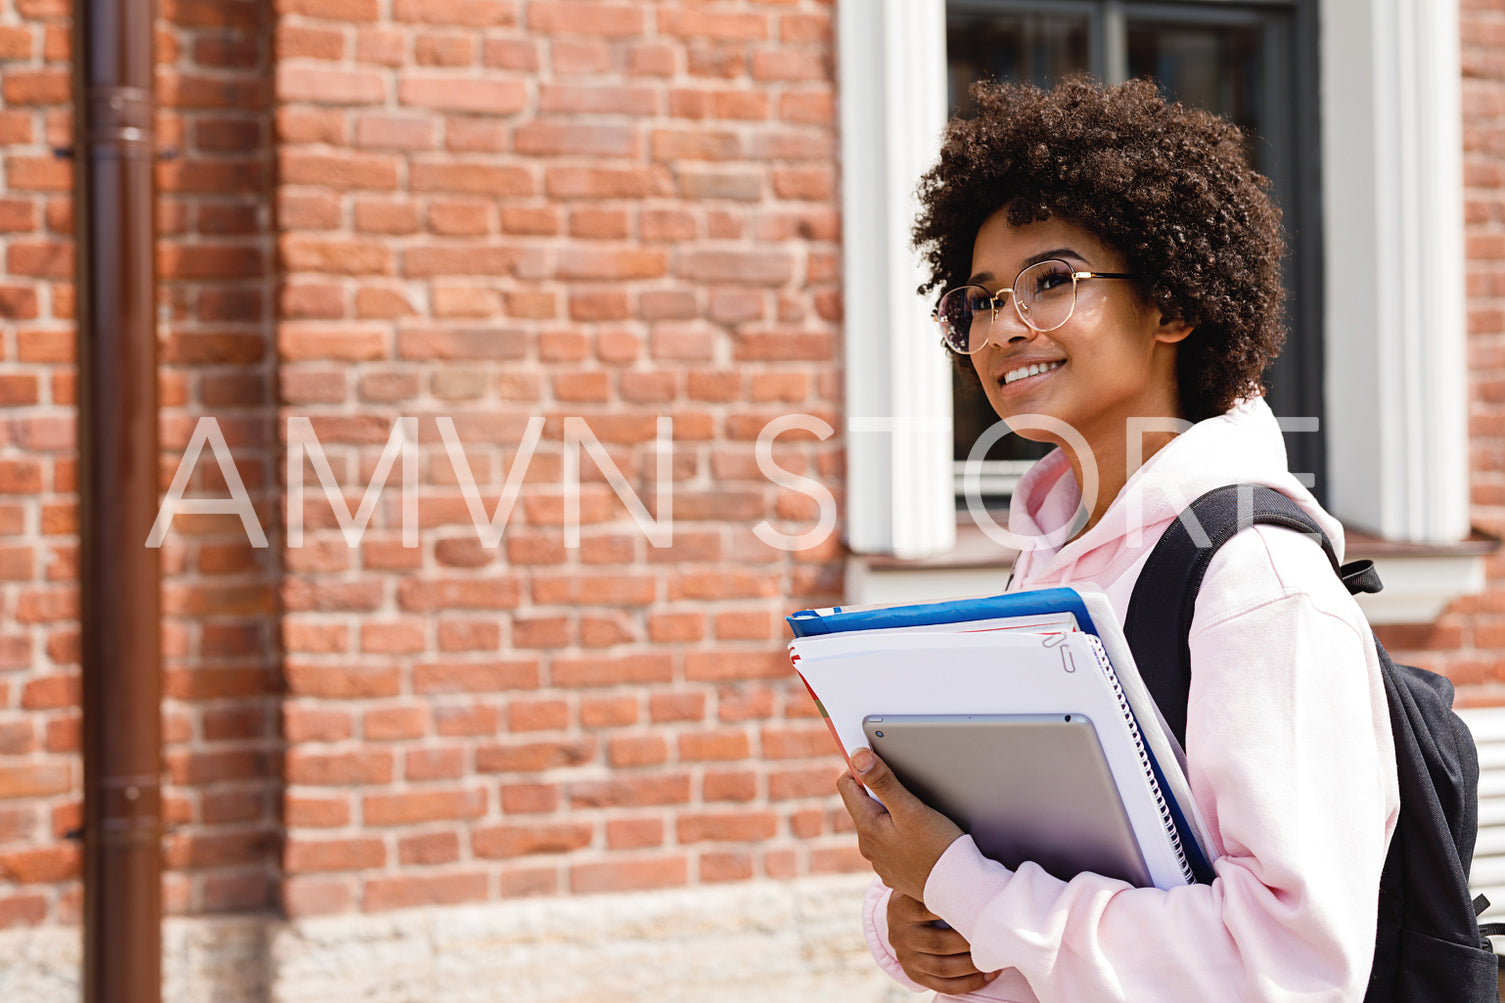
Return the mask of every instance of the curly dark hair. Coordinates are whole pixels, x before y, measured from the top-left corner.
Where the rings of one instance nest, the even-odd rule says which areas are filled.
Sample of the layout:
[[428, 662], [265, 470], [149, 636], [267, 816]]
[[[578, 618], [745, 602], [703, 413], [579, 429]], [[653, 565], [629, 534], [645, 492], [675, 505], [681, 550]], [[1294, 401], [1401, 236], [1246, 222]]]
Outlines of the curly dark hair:
[[[986, 82], [972, 86], [977, 116], [950, 122], [937, 163], [921, 180], [918, 191], [921, 208], [912, 236], [931, 273], [920, 294], [967, 283], [975, 240], [983, 221], [1005, 206], [1012, 226], [1058, 216], [1083, 227], [1126, 255], [1143, 303], [1196, 328], [1179, 346], [1177, 360], [1178, 395], [1185, 416], [1193, 422], [1226, 412], [1238, 399], [1261, 392], [1261, 378], [1283, 343], [1281, 262], [1286, 250], [1278, 210], [1267, 194], [1268, 180], [1249, 167], [1240, 127], [1208, 112], [1165, 101], [1151, 80], [1133, 80], [1114, 87], [1075, 77], [1047, 91], [1028, 85]], [[960, 369], [976, 378], [965, 356], [954, 356]]]

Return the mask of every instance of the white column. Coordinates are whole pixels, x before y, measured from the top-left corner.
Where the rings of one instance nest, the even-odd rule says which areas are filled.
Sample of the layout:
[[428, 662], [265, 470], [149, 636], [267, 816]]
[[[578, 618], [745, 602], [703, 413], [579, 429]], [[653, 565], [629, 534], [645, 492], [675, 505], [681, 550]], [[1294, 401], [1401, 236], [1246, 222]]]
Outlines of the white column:
[[840, 0], [838, 7], [839, 100], [841, 133], [848, 487], [847, 492], [848, 545], [857, 553], [916, 557], [948, 550], [955, 544], [955, 520], [951, 470], [951, 367], [929, 317], [930, 305], [915, 294], [922, 274], [908, 237], [918, 207], [913, 194], [919, 176], [935, 161], [946, 114], [945, 14], [943, 0]]
[[1322, 159], [1325, 255], [1326, 415], [1330, 508], [1342, 519], [1390, 538], [1435, 543], [1456, 542], [1469, 532], [1465, 273], [1459, 47], [1456, 0], [1321, 0]]

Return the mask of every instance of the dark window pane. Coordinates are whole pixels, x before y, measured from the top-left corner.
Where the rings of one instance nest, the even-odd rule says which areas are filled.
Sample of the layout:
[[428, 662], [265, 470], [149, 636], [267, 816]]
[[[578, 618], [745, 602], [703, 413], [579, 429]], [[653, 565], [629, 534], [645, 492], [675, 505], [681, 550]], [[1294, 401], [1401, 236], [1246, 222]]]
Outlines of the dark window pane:
[[[986, 10], [984, 5], [973, 6], [953, 4], [948, 9], [948, 98], [952, 110], [966, 117], [974, 112], [968, 88], [976, 80], [993, 79], [1030, 82], [1042, 87], [1051, 87], [1056, 80], [1089, 69], [1090, 23], [1088, 16], [1039, 12]], [[965, 460], [978, 439], [999, 420], [976, 381], [958, 374], [953, 377], [954, 460]], [[987, 460], [1032, 460], [1044, 455], [1049, 447], [1009, 435], [989, 448]]]
[[1269, 123], [1263, 105], [1266, 58], [1261, 27], [1249, 25], [1183, 24], [1130, 20], [1127, 33], [1129, 73], [1131, 77], [1149, 76], [1158, 81], [1165, 95], [1186, 104], [1204, 108], [1230, 119], [1251, 132], [1249, 160], [1258, 170], [1269, 171], [1269, 166], [1254, 147], [1253, 134], [1267, 135]]
[[1089, 23], [1087, 17], [1024, 12], [998, 13], [979, 9], [948, 11], [948, 92], [950, 107], [965, 116], [973, 113], [968, 89], [975, 80], [988, 79], [1023, 81], [1046, 87], [1065, 76], [1089, 69]]

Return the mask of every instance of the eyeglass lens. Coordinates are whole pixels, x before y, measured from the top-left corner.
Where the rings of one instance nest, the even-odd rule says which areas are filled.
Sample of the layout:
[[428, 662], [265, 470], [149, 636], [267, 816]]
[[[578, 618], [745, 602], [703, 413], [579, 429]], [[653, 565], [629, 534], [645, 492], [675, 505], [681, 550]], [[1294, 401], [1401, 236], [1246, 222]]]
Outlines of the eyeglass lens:
[[982, 349], [988, 342], [996, 311], [1006, 308], [1002, 300], [1010, 297], [1021, 320], [1036, 331], [1047, 332], [1063, 325], [1074, 311], [1075, 281], [1068, 263], [1057, 260], [1047, 260], [1028, 267], [1019, 273], [1011, 290], [1003, 290], [996, 296], [984, 287], [973, 285], [961, 286], [947, 292], [938, 304], [937, 315], [945, 339], [952, 348], [964, 354], [972, 354]]

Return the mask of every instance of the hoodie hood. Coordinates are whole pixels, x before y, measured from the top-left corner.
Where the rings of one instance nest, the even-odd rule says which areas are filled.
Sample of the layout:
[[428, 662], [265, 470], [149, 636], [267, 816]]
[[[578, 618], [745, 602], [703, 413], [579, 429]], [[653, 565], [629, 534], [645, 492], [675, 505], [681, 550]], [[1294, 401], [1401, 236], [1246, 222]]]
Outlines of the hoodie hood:
[[1069, 524], [1081, 518], [1081, 495], [1065, 453], [1056, 448], [1021, 477], [1010, 508], [1009, 527], [1012, 534], [1038, 545], [1024, 549], [1016, 563], [1011, 589], [1092, 583], [1111, 594], [1124, 591], [1113, 587], [1130, 569], [1137, 570], [1170, 521], [1202, 493], [1233, 482], [1265, 485], [1286, 494], [1319, 523], [1342, 560], [1343, 527], [1322, 508], [1289, 470], [1279, 423], [1262, 397], [1243, 402], [1225, 414], [1192, 425], [1153, 456], [1133, 474], [1097, 525], [1067, 544], [1052, 543], [1070, 535]]

